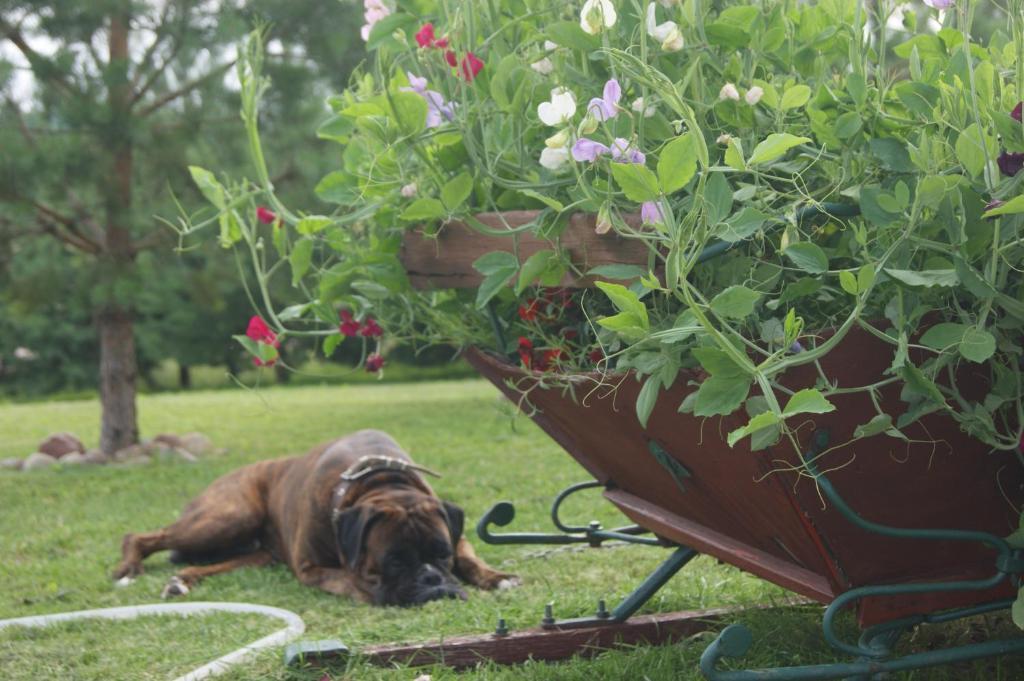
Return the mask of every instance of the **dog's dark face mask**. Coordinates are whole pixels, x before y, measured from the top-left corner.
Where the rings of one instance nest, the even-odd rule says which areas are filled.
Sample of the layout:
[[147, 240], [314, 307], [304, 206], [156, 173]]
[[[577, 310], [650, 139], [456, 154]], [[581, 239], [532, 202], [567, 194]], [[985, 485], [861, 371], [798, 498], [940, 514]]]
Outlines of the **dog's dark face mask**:
[[400, 498], [391, 498], [383, 505], [361, 504], [342, 513], [335, 524], [341, 559], [376, 605], [410, 606], [446, 598], [465, 598], [465, 594], [452, 572], [454, 568], [454, 548], [462, 534], [464, 518], [462, 510], [454, 505], [424, 494], [410, 493]]

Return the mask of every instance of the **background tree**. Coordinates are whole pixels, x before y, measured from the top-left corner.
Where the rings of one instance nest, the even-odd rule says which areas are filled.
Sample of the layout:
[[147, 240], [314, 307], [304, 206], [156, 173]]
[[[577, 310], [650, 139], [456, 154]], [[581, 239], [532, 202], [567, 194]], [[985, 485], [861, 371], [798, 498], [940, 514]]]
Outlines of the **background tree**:
[[[193, 326], [203, 313], [202, 297], [211, 291], [195, 285], [213, 255], [208, 252], [176, 256], [171, 232], [158, 224], [153, 215], [174, 215], [173, 191], [187, 208], [202, 203], [187, 177], [187, 164], [208, 164], [229, 169], [244, 158], [232, 83], [235, 43], [259, 20], [270, 22], [268, 72], [278, 85], [266, 111], [282, 187], [310, 188], [329, 163], [311, 151], [315, 118], [324, 114], [323, 96], [341, 86], [363, 47], [358, 38], [358, 7], [340, 3], [294, 3], [287, 0], [254, 1], [239, 9], [236, 3], [207, 0], [0, 0], [0, 35], [4, 48], [0, 84], [4, 95], [0, 111], [0, 202], [5, 203], [0, 222], [8, 254], [32, 254], [32, 266], [17, 264], [46, 279], [45, 295], [34, 306], [54, 322], [35, 332], [58, 334], [60, 313], [52, 305], [69, 305], [95, 326], [102, 418], [100, 448], [109, 453], [138, 441], [135, 393], [139, 369], [135, 322], [161, 323], [194, 306]], [[208, 300], [207, 313], [214, 315], [235, 300], [229, 294]], [[6, 304], [26, 306], [24, 287], [5, 291]], [[31, 83], [31, 98], [24, 95], [25, 82]], [[19, 342], [14, 332], [3, 345]], [[31, 81], [14, 77], [30, 71]], [[187, 341], [210, 347], [202, 338]]]

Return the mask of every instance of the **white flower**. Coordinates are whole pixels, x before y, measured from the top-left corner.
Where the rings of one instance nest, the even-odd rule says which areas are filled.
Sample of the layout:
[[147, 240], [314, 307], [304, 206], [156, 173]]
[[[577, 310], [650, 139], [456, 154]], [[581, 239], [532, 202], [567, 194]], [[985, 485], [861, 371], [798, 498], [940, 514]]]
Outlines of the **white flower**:
[[673, 21], [667, 21], [660, 24], [656, 24], [656, 6], [654, 2], [648, 4], [646, 15], [646, 28], [647, 34], [659, 42], [663, 50], [670, 52], [678, 51], [682, 49], [684, 45], [684, 40], [680, 32], [677, 24]]
[[754, 86], [749, 89], [745, 95], [745, 101], [752, 106], [756, 105], [761, 99], [764, 93], [763, 89], [758, 86]]
[[573, 93], [562, 86], [551, 91], [551, 100], [538, 105], [538, 116], [543, 123], [550, 126], [560, 126], [570, 121], [576, 112], [576, 100]]
[[731, 140], [732, 140], [732, 136], [723, 132], [716, 140], [716, 143], [724, 145], [728, 145]]
[[672, 5], [677, 5], [681, 4], [681, 0], [659, 0], [661, 5], [667, 8], [674, 6]]
[[721, 88], [719, 96], [720, 100], [730, 99], [735, 101], [739, 101], [740, 97], [739, 93], [736, 87], [733, 83], [728, 82]]
[[418, 190], [417, 184], [414, 182], [405, 185], [400, 189], [400, 193], [403, 197], [407, 198], [411, 198], [417, 194]]
[[19, 346], [13, 352], [13, 356], [17, 359], [24, 361], [32, 361], [38, 358], [37, 353], [27, 347]]
[[544, 40], [544, 48], [546, 52], [552, 52], [559, 48], [558, 44], [550, 40]]
[[646, 119], [654, 116], [656, 112], [656, 106], [652, 105], [647, 105], [643, 97], [639, 97], [632, 102], [631, 109], [635, 112], [642, 114]]
[[554, 65], [549, 58], [546, 57], [530, 64], [531, 68], [542, 75], [549, 75], [554, 69]]
[[581, 10], [580, 17], [581, 28], [588, 34], [596, 35], [604, 28], [610, 28], [614, 26], [617, 20], [617, 14], [614, 6], [610, 0], [586, 0]]
[[568, 163], [570, 156], [570, 151], [568, 147], [564, 146], [558, 148], [546, 147], [541, 153], [539, 161], [542, 166], [550, 170], [558, 170]]

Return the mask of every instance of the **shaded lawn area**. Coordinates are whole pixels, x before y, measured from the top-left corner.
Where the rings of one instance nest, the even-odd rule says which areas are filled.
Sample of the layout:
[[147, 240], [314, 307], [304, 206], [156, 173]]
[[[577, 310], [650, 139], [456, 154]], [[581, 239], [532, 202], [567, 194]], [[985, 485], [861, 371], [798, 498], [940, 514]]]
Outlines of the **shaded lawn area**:
[[[149, 558], [146, 573], [130, 587], [118, 590], [109, 580], [123, 533], [156, 528], [172, 521], [184, 504], [217, 476], [248, 462], [302, 452], [315, 444], [361, 428], [374, 427], [389, 431], [422, 463], [445, 475], [432, 483], [440, 495], [464, 507], [469, 530], [495, 500], [514, 500], [518, 509], [513, 529], [547, 530], [550, 498], [569, 484], [587, 479], [585, 472], [525, 417], [515, 417], [512, 407], [488, 383], [470, 380], [397, 385], [280, 388], [153, 395], [139, 399], [143, 435], [199, 430], [229, 450], [196, 463], [156, 462], [148, 465], [69, 468], [26, 473], [0, 472], [0, 618], [159, 601], [159, 590], [174, 570], [163, 553]], [[471, 592], [469, 602], [436, 602], [414, 610], [371, 608], [300, 586], [283, 566], [246, 570], [207, 579], [189, 597], [194, 600], [254, 602], [297, 612], [307, 623], [306, 639], [339, 638], [351, 647], [395, 641], [419, 641], [492, 630], [500, 615], [515, 629], [538, 625], [545, 603], [554, 602], [557, 617], [591, 614], [599, 597], [613, 605], [668, 555], [664, 549], [620, 546], [596, 550], [494, 547], [473, 541], [479, 553], [493, 565], [522, 575], [525, 585], [508, 593]], [[276, 620], [215, 614], [192, 621], [152, 618], [132, 623], [69, 624], [48, 631], [10, 630], [0, 633], [0, 665], [5, 679], [65, 678], [86, 679], [171, 678], [213, 658], [278, 628]], [[459, 675], [440, 668], [429, 670], [435, 679], [699, 679], [696, 662], [710, 638], [705, 635], [665, 648], [636, 648], [556, 665], [530, 664], [508, 669], [489, 665]], [[789, 597], [788, 592], [703, 556], [686, 567], [642, 611], [651, 612], [775, 602]], [[755, 665], [804, 664], [834, 660], [819, 635], [820, 607], [802, 606], [741, 617], [754, 630], [755, 648], [746, 662]], [[98, 439], [98, 406], [94, 401], [0, 405], [0, 458], [25, 455], [50, 431], [71, 430], [90, 445]], [[894, 676], [901, 679], [1024, 679], [1024, 661], [1005, 659]], [[1006, 617], [995, 616], [937, 629], [910, 642], [913, 647], [974, 641], [991, 633], [1014, 635]], [[222, 679], [320, 679], [319, 672], [284, 670], [277, 649]], [[566, 504], [566, 519], [620, 524], [624, 519], [595, 493]], [[356, 661], [334, 678], [412, 680], [420, 671], [376, 669]]]

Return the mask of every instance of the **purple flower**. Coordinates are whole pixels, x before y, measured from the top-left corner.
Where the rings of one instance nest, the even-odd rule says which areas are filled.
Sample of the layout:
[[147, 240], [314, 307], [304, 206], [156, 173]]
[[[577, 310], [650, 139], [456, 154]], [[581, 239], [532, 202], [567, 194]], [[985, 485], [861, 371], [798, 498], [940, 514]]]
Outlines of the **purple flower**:
[[802, 345], [798, 341], [794, 341], [791, 345], [789, 349], [791, 353], [797, 354], [805, 351]]
[[621, 96], [621, 89], [619, 84], [616, 79], [611, 79], [606, 82], [603, 92], [603, 98], [591, 98], [586, 111], [598, 121], [605, 121], [616, 117], [618, 112], [617, 106]]
[[1024, 152], [1019, 153], [1007, 152], [1003, 152], [997, 159], [997, 164], [1003, 174], [1009, 176], [1014, 176], [1024, 168]]
[[572, 147], [572, 158], [578, 162], [594, 162], [602, 155], [610, 153], [610, 150], [608, 146], [587, 138], [579, 138]]
[[1024, 101], [1018, 103], [1011, 113], [1011, 117], [1018, 122], [1022, 122], [1022, 108], [1024, 108]]
[[645, 164], [645, 155], [634, 147], [633, 148], [629, 141], [623, 138], [616, 138], [611, 145], [611, 152], [613, 161], [625, 163]]
[[400, 91], [414, 92], [422, 96], [427, 103], [428, 109], [426, 123], [426, 128], [433, 128], [439, 126], [442, 122], [454, 120], [454, 104], [446, 102], [439, 92], [427, 89], [427, 79], [406, 72], [411, 87], [401, 87]]
[[[1005, 201], [997, 199], [993, 199], [987, 203], [984, 209], [986, 213], [990, 211], [1000, 207], [1005, 204]], [[997, 219], [993, 216], [986, 219], [990, 220]]]
[[646, 201], [641, 204], [641, 215], [642, 223], [652, 225], [664, 223], [664, 216], [660, 204], [654, 201]]
[[930, 7], [939, 10], [946, 10], [953, 6], [953, 0], [924, 0], [924, 3]]

